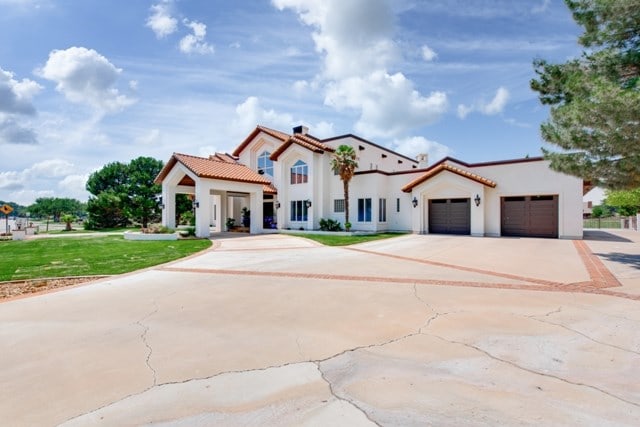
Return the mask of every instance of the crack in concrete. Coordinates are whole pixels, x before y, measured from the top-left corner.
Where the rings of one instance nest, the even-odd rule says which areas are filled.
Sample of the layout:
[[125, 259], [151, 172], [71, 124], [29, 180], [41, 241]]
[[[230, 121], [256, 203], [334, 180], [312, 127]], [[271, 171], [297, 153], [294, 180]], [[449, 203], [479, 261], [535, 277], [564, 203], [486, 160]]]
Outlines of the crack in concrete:
[[576, 334], [581, 336], [592, 342], [605, 346], [617, 349], [622, 351], [640, 355], [640, 351], [636, 351], [631, 349], [626, 348], [613, 344], [600, 341], [584, 333], [577, 330], [571, 328], [563, 324], [540, 319], [535, 316], [525, 316], [531, 319], [539, 322], [559, 327]]
[[[567, 326], [565, 324], [553, 322], [548, 320], [544, 320], [543, 318], [547, 318], [554, 314], [562, 312], [563, 306], [559, 306], [558, 308], [543, 315], [525, 315], [524, 317], [538, 322], [543, 323], [562, 328], [570, 332], [574, 333], [583, 337], [592, 342], [605, 346], [617, 349], [622, 351], [636, 354], [640, 355], [640, 351], [636, 351], [631, 349], [598, 340], [582, 332]], [[511, 314], [519, 315], [515, 313]]]
[[625, 403], [638, 407], [640, 407], [640, 403], [634, 402], [612, 393], [593, 385], [574, 381], [552, 374], [537, 371], [533, 369], [522, 366], [514, 362], [498, 357], [479, 347], [468, 343], [452, 340], [433, 334], [427, 334], [429, 335], [451, 344], [461, 345], [465, 347], [473, 349], [483, 354], [493, 360], [504, 363], [521, 370], [532, 374], [554, 379], [572, 385], [591, 389]]
[[372, 423], [377, 426], [382, 427], [382, 425], [373, 419], [371, 417], [362, 407], [357, 404], [352, 400], [342, 396], [338, 395], [334, 389], [333, 385], [322, 370], [321, 367], [321, 362], [314, 362], [320, 375], [324, 382], [327, 384], [330, 394], [336, 399], [347, 403], [358, 410], [360, 412]]
[[[220, 372], [204, 377], [194, 377], [179, 381], [170, 381], [162, 383], [157, 383], [157, 373], [150, 363], [150, 359], [153, 353], [153, 349], [149, 344], [146, 337], [150, 327], [142, 323], [160, 310], [154, 300], [156, 308], [134, 324], [136, 324], [144, 329], [140, 337], [148, 350], [146, 364], [153, 374], [153, 384], [141, 391], [131, 394], [82, 414], [70, 418], [63, 423], [69, 422], [77, 418], [91, 414], [108, 407], [114, 405], [127, 399], [141, 395], [156, 387], [186, 384], [190, 382], [209, 380], [220, 376], [265, 371], [270, 369], [274, 369], [297, 365], [303, 363], [314, 363], [318, 368], [324, 381], [328, 383], [332, 393], [337, 399], [345, 401], [351, 404], [357, 408], [372, 422], [377, 425], [381, 425], [369, 418], [368, 414], [352, 402], [348, 401], [347, 399], [336, 396], [333, 392], [332, 386], [326, 378], [320, 368], [320, 364], [342, 356], [348, 353], [379, 347], [383, 347], [415, 336], [422, 335], [422, 328], [428, 326], [431, 321], [441, 316], [450, 313], [437, 313], [428, 319], [423, 326], [419, 327], [417, 331], [379, 343], [358, 346], [346, 349], [342, 351], [321, 359], [305, 360], [293, 362], [288, 362], [277, 365], [272, 365], [265, 367], [240, 370], [233, 370]], [[426, 306], [430, 311], [434, 311], [429, 304], [418, 295], [416, 285], [414, 285], [414, 296]], [[296, 337], [296, 342], [300, 356], [304, 359], [299, 342], [299, 337]]]
[[153, 367], [150, 362], [150, 360], [153, 354], [153, 349], [149, 343], [147, 339], [147, 335], [149, 331], [150, 327], [143, 322], [155, 314], [159, 311], [159, 309], [156, 302], [154, 300], [155, 309], [149, 313], [141, 319], [136, 322], [136, 325], [140, 326], [143, 330], [142, 335], [141, 333], [140, 338], [147, 349], [147, 355], [145, 361], [147, 368], [151, 371], [153, 378], [153, 383], [151, 387], [157, 386], [157, 371]]
[[148, 387], [138, 392], [127, 395], [115, 401], [107, 403], [99, 407], [78, 415], [73, 416], [62, 422], [60, 425], [63, 425], [76, 419], [86, 416], [123, 401], [129, 398], [144, 394], [157, 386], [157, 373], [150, 363], [150, 359], [153, 353], [153, 349], [147, 341], [147, 334], [150, 328], [149, 326], [142, 323], [143, 322], [158, 312], [159, 308], [156, 301], [153, 301], [154, 309], [139, 320], [134, 323], [137, 326], [144, 328], [140, 338], [148, 351], [145, 359], [145, 363], [147, 367], [151, 372], [153, 376], [153, 383]]

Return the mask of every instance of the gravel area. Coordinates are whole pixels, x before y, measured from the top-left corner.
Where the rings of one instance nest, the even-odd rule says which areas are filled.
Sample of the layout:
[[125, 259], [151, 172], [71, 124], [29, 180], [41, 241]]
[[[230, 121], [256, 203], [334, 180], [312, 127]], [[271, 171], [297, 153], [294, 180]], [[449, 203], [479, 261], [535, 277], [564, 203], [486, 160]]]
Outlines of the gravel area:
[[88, 277], [77, 277], [55, 278], [50, 278], [26, 280], [2, 282], [0, 282], [0, 299], [4, 299], [18, 296], [26, 294], [41, 292], [63, 287], [85, 283], [97, 280], [108, 276], [92, 276]]

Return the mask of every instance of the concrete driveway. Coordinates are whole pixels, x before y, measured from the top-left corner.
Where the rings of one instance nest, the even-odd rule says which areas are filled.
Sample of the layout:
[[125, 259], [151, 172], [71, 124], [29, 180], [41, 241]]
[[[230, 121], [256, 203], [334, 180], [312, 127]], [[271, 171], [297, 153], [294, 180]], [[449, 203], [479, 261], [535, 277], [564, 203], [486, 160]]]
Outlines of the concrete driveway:
[[323, 247], [305, 239], [280, 234], [216, 239], [213, 250], [172, 264], [71, 289], [0, 303], [0, 425], [120, 426], [149, 424], [178, 426], [293, 425], [342, 426], [507, 425], [638, 425], [640, 406], [640, 233], [592, 233], [581, 241], [409, 235], [345, 248]]

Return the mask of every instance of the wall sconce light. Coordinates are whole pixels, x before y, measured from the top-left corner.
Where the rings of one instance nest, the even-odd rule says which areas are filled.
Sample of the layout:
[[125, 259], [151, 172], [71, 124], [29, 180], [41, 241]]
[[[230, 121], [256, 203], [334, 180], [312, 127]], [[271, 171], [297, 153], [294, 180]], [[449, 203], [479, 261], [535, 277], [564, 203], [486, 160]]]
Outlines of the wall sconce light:
[[481, 202], [481, 198], [480, 198], [479, 194], [476, 194], [475, 198], [474, 199], [475, 205], [478, 207], [479, 206]]
[[199, 208], [199, 200], [198, 202], [197, 200], [193, 202], [194, 209], [195, 208]]
[[412, 204], [414, 208], [416, 208], [418, 204], [418, 201], [416, 197], [414, 195], [413, 201], [412, 199]]
[[312, 202], [310, 200], [306, 200], [305, 203], [306, 207], [309, 208], [312, 206]]
[[282, 204], [278, 201], [276, 201], [275, 205], [276, 209], [280, 209], [281, 205]]
[[165, 205], [163, 204], [160, 205], [160, 206], [163, 211], [165, 209]]

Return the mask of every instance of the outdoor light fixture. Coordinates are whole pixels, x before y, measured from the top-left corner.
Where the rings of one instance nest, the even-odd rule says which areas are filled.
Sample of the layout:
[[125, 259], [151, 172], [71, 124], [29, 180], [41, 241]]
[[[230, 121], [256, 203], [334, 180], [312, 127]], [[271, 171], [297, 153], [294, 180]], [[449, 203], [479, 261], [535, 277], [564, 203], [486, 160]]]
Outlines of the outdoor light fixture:
[[416, 197], [414, 195], [413, 201], [412, 199], [412, 204], [414, 208], [416, 208], [418, 204], [418, 201]]
[[276, 201], [275, 205], [276, 209], [279, 209], [281, 206], [280, 202], [278, 201]]
[[479, 206], [481, 202], [481, 198], [480, 198], [479, 194], [476, 194], [475, 198], [474, 199], [475, 205], [478, 206]]
[[306, 200], [305, 203], [306, 207], [309, 208], [312, 206], [312, 202], [310, 200]]
[[199, 208], [199, 203], [197, 200], [193, 202], [193, 206], [196, 208]]

